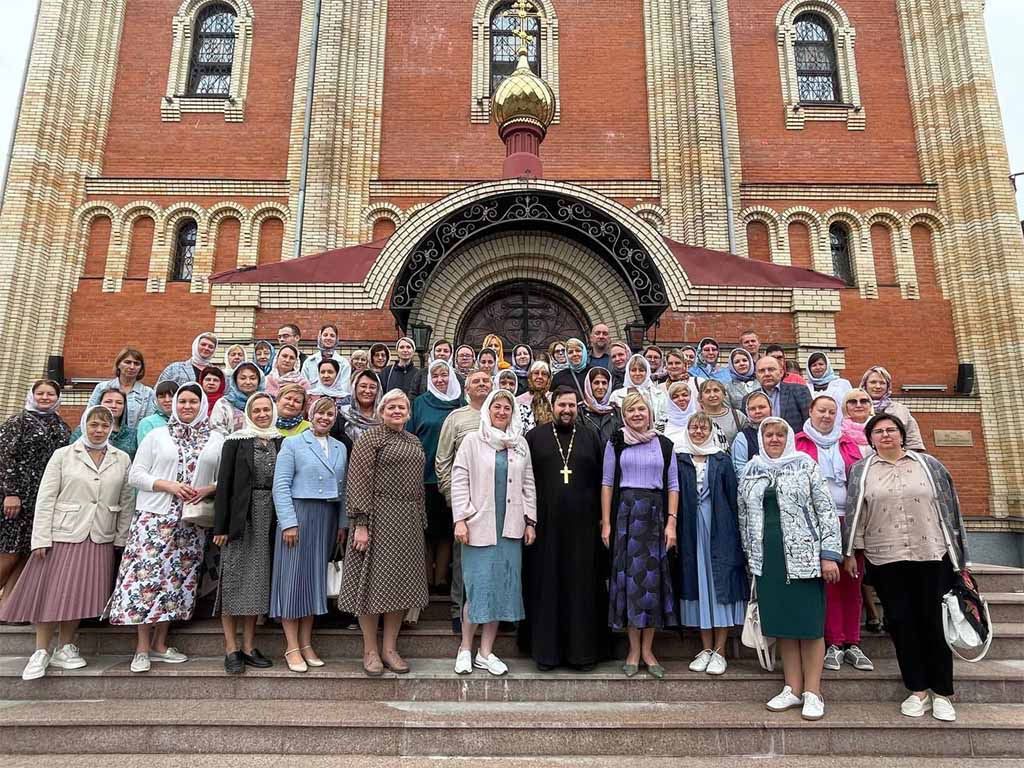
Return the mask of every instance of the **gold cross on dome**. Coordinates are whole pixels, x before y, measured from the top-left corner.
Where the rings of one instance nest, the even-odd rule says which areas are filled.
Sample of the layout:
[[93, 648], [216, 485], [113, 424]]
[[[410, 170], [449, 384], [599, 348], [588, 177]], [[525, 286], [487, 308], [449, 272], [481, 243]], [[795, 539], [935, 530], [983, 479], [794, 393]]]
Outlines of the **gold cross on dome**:
[[531, 36], [526, 29], [526, 20], [533, 18], [538, 19], [542, 18], [538, 10], [536, 5], [528, 0], [516, 0], [508, 10], [503, 11], [502, 15], [508, 18], [518, 19], [518, 29], [511, 34], [520, 40], [520, 47], [521, 51], [525, 51], [528, 47]]

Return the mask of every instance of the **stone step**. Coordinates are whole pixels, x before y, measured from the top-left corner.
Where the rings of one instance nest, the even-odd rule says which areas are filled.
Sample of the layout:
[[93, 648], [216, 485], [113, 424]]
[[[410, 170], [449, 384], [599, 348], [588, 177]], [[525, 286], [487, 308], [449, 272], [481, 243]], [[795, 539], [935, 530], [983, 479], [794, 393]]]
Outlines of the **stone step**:
[[1020, 568], [998, 565], [978, 564], [971, 566], [970, 570], [975, 577], [981, 590], [985, 592], [1024, 592], [1024, 568]]
[[[429, 658], [442, 659], [453, 657], [459, 641], [451, 632], [450, 621], [422, 621], [414, 628], [403, 629], [399, 637], [399, 653], [410, 658]], [[190, 656], [215, 657], [224, 654], [220, 621], [207, 619], [173, 626], [169, 643]], [[85, 656], [126, 655], [135, 652], [135, 628], [103, 626], [81, 628], [77, 642]], [[314, 631], [316, 646], [324, 656], [335, 658], [362, 658], [362, 639], [358, 630], [325, 628]], [[995, 636], [987, 659], [1024, 659], [1024, 623], [995, 624]], [[675, 632], [660, 632], [654, 647], [660, 658], [690, 660], [700, 649], [699, 636], [691, 630], [680, 640]], [[34, 632], [31, 626], [0, 626], [0, 656], [27, 656], [35, 649]], [[894, 658], [894, 647], [887, 635], [862, 633], [861, 647], [871, 659]], [[271, 625], [258, 628], [257, 645], [267, 655], [280, 656], [285, 649], [282, 629]], [[519, 650], [513, 633], [499, 633], [494, 652], [503, 658], [524, 656]], [[728, 649], [731, 655], [741, 658], [755, 658], [752, 651], [741, 646], [737, 641]], [[625, 637], [618, 636], [619, 655], [624, 656]]]
[[941, 723], [930, 717], [911, 719], [900, 715], [897, 703], [829, 703], [826, 718], [812, 724], [801, 719], [799, 712], [769, 713], [762, 703], [634, 703], [358, 702], [205, 700], [0, 701], [0, 745], [16, 754], [116, 754], [134, 751], [143, 743], [151, 754], [229, 753], [412, 756], [572, 757], [641, 754], [652, 757], [817, 755], [987, 757], [1024, 758], [1024, 704], [960, 704], [956, 723]]
[[[678, 757], [664, 758], [627, 755], [609, 757], [563, 756], [555, 758], [530, 757], [526, 758], [478, 756], [461, 758], [444, 756], [404, 757], [321, 755], [202, 754], [189, 756], [186, 764], [191, 768], [438, 768], [441, 759], [445, 768], [681, 768]], [[919, 757], [843, 757], [842, 768], [964, 768], [963, 758]], [[72, 753], [61, 755], [26, 755], [0, 754], [0, 763], [6, 768], [83, 768], [96, 756]], [[143, 763], [149, 768], [182, 768], [183, 759], [180, 755], [110, 754], [103, 757], [103, 768], [136, 768]], [[756, 768], [822, 768], [821, 756], [786, 755], [757, 758]], [[751, 768], [750, 757], [697, 757], [687, 756], [685, 768]], [[970, 768], [1020, 768], [1020, 761], [1010, 758], [971, 758]]]
[[1024, 623], [1024, 592], [985, 592], [984, 597], [989, 605], [992, 622], [997, 624], [1002, 623]]
[[[0, 657], [0, 698], [13, 700], [185, 699], [259, 700], [304, 698], [323, 701], [465, 701], [664, 702], [715, 701], [758, 702], [770, 699], [783, 687], [781, 672], [767, 673], [749, 658], [731, 662], [727, 674], [717, 677], [688, 671], [687, 661], [665, 662], [667, 677], [659, 682], [643, 673], [631, 679], [623, 676], [619, 662], [602, 663], [588, 673], [560, 669], [541, 673], [529, 659], [508, 659], [509, 674], [498, 680], [481, 671], [460, 678], [453, 673], [453, 659], [411, 659], [411, 673], [368, 678], [357, 659], [327, 659], [327, 666], [301, 674], [290, 673], [280, 658], [271, 670], [247, 670], [243, 676], [227, 675], [223, 669], [223, 657], [190, 659], [186, 664], [154, 664], [148, 674], [131, 674], [129, 656], [88, 658], [88, 667], [69, 672], [51, 668], [43, 679], [27, 682], [19, 679], [26, 657]], [[958, 703], [1024, 703], [1024, 661], [984, 661], [978, 664], [957, 663], [954, 671]], [[898, 702], [907, 697], [895, 661], [879, 659], [873, 672], [862, 672], [849, 667], [824, 673], [824, 695], [833, 702]]]

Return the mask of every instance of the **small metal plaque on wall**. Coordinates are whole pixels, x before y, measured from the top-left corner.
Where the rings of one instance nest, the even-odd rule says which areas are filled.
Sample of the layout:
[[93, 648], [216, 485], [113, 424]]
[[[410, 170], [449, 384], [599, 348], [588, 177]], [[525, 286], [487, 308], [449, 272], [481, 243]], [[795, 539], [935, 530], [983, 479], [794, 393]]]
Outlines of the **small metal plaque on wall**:
[[974, 445], [973, 434], [971, 430], [934, 430], [934, 442], [936, 446], [949, 447], [969, 447]]

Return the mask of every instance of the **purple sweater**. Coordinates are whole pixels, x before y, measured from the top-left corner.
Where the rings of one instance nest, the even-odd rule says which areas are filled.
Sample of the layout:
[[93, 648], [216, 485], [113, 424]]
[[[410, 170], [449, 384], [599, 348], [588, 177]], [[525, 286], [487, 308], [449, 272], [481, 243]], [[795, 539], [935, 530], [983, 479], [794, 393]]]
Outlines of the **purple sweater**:
[[[646, 443], [626, 447], [621, 454], [621, 471], [620, 486], [627, 488], [657, 490], [661, 489], [664, 466], [660, 443], [656, 438]], [[615, 467], [615, 452], [610, 440], [605, 447], [602, 484], [607, 487], [612, 487], [614, 483]], [[679, 491], [679, 484], [676, 455], [673, 451], [668, 474], [668, 491]]]

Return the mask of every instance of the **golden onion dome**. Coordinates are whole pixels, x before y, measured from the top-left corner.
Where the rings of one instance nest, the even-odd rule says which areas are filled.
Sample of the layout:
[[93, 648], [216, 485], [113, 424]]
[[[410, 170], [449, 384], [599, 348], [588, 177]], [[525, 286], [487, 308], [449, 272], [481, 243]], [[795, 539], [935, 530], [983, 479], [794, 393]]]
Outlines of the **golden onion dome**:
[[555, 96], [553, 90], [544, 80], [533, 73], [529, 66], [525, 49], [520, 48], [519, 53], [519, 63], [517, 69], [500, 83], [493, 96], [492, 103], [492, 113], [495, 121], [500, 127], [515, 119], [538, 123], [545, 129], [552, 123], [555, 113]]

